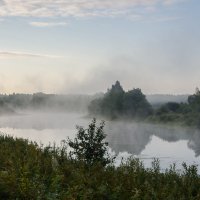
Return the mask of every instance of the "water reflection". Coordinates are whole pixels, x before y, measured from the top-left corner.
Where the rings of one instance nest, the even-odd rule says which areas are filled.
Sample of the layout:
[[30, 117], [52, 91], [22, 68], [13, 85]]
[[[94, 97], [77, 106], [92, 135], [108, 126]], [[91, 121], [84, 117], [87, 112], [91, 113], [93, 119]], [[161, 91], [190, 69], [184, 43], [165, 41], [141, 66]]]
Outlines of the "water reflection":
[[139, 123], [115, 122], [111, 122], [107, 124], [106, 130], [109, 134], [108, 135], [108, 140], [111, 147], [116, 153], [126, 151], [131, 154], [135, 155], [139, 155], [145, 149], [146, 145], [150, 143], [152, 136], [156, 136], [164, 141], [171, 142], [176, 142], [184, 140], [187, 141], [187, 146], [195, 152], [195, 156], [198, 157], [200, 154], [200, 131], [196, 129], [176, 127], [172, 126], [158, 125]]
[[[187, 148], [193, 150], [197, 158], [200, 154], [200, 131], [195, 129], [187, 128], [176, 127], [172, 127], [161, 125], [156, 125], [140, 123], [121, 121], [117, 121], [113, 122], [106, 122], [105, 132], [107, 133], [107, 139], [111, 147], [117, 154], [121, 152], [127, 152], [134, 155], [140, 155], [147, 145], [151, 143], [152, 138], [158, 137], [163, 140], [158, 142], [161, 143], [164, 141], [171, 143], [181, 141], [185, 141], [187, 144]], [[29, 114], [10, 116], [0, 116], [0, 130], [6, 132], [6, 128], [9, 128], [9, 132], [11, 132], [10, 128], [14, 130], [12, 135], [18, 134], [18, 136], [34, 139], [37, 137], [39, 137], [43, 143], [54, 142], [50, 139], [59, 140], [64, 139], [68, 136], [72, 137], [76, 132], [74, 127], [78, 124], [87, 127], [87, 126], [91, 120], [83, 117], [77, 114], [51, 113], [32, 113], [31, 115]], [[35, 137], [33, 136], [35, 133]]]

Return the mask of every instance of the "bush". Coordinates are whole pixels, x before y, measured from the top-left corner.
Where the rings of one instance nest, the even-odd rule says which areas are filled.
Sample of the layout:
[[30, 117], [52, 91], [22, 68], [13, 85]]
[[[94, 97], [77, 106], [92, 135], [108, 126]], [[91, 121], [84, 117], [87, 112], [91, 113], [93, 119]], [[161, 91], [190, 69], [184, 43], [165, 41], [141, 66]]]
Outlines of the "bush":
[[[139, 159], [131, 158], [117, 167], [110, 165], [105, 166], [107, 160], [104, 160], [107, 152], [107, 143], [103, 142], [105, 135], [103, 131], [104, 123], [97, 127], [95, 118], [86, 130], [78, 127], [77, 142], [73, 143], [78, 145], [80, 152], [80, 158], [76, 156], [75, 158], [69, 156], [67, 149], [68, 145], [68, 141], [63, 141], [60, 147], [51, 146], [43, 147], [23, 139], [16, 139], [5, 135], [0, 136], [0, 199], [6, 199], [10, 200], [17, 199], [36, 199], [51, 200], [58, 199], [63, 200], [67, 199], [72, 200], [117, 200], [121, 199], [126, 200], [133, 199], [137, 200], [141, 199], [145, 200], [154, 199], [164, 200], [169, 199], [197, 200], [200, 199], [200, 179], [196, 165], [187, 166], [184, 162], [182, 173], [178, 172], [175, 165], [165, 172], [161, 172], [158, 160], [153, 160], [151, 168], [145, 168], [143, 163]], [[87, 136], [93, 140], [92, 144], [100, 144], [101, 148], [96, 149], [100, 151], [97, 155], [97, 161], [94, 157], [94, 151], [89, 152], [85, 155], [86, 151], [80, 150], [82, 144], [89, 144], [82, 148], [89, 148], [91, 143], [83, 142], [88, 140]], [[88, 169], [84, 164], [90, 164]], [[94, 142], [98, 138], [99, 143]], [[84, 156], [89, 154], [89, 157]], [[90, 160], [85, 160], [87, 157]]]
[[99, 126], [96, 126], [96, 119], [94, 118], [88, 128], [89, 129], [84, 129], [83, 127], [77, 126], [78, 133], [74, 141], [68, 139], [68, 143], [71, 148], [73, 149], [70, 153], [76, 157], [79, 161], [83, 161], [86, 165], [93, 165], [99, 163], [103, 166], [104, 166], [112, 162], [112, 160], [109, 156], [108, 151], [108, 143], [104, 141], [106, 137], [103, 130], [104, 126], [104, 122], [102, 121]]

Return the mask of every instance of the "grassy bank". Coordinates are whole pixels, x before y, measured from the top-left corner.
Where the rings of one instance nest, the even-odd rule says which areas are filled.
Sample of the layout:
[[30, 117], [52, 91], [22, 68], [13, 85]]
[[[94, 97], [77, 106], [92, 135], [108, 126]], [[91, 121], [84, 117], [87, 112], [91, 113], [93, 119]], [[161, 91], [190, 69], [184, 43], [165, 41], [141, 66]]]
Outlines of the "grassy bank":
[[197, 167], [184, 164], [182, 173], [177, 172], [174, 166], [164, 172], [160, 172], [159, 162], [155, 160], [152, 164], [152, 168], [146, 169], [140, 161], [136, 159], [131, 159], [117, 167], [111, 164], [104, 167], [97, 163], [91, 166], [87, 166], [84, 162], [72, 158], [67, 152], [67, 143], [63, 142], [61, 147], [50, 146], [44, 147], [38, 145], [27, 140], [1, 135], [0, 138], [0, 199], [86, 199], [103, 199], [113, 200], [118, 199], [171, 199], [200, 199], [200, 178], [197, 172]]

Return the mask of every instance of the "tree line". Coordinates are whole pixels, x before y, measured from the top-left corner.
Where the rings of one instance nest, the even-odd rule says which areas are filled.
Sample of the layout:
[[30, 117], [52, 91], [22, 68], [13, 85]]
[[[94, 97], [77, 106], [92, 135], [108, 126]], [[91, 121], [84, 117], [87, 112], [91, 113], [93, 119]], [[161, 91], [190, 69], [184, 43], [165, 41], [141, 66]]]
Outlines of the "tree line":
[[17, 94], [15, 93], [7, 95], [5, 94], [0, 94], [0, 114], [7, 113], [13, 113], [19, 110], [30, 110], [28, 109], [37, 110], [46, 110], [50, 111], [52, 110], [65, 111], [86, 112], [87, 112], [87, 108], [90, 102], [95, 98], [96, 98], [96, 95], [67, 95], [51, 94], [47, 94], [39, 92], [40, 93], [28, 94]]
[[188, 99], [186, 103], [169, 102], [162, 105], [157, 109], [154, 112], [154, 116], [153, 114], [150, 118], [150, 120], [156, 122], [160, 122], [177, 123], [181, 125], [192, 126], [199, 128], [200, 128], [200, 92], [198, 88], [196, 88], [196, 90], [194, 94], [188, 96]]
[[146, 97], [139, 88], [135, 88], [126, 92], [124, 90], [121, 85], [119, 81], [115, 81], [117, 82], [111, 87], [112, 88], [107, 90], [103, 97], [92, 100], [88, 108], [89, 114], [92, 116], [102, 116], [106, 118], [113, 119], [122, 118], [137, 119], [141, 119], [149, 122], [164, 123], [174, 123], [182, 125], [200, 127], [200, 92], [198, 88], [196, 88], [196, 92], [192, 95], [189, 95], [186, 102], [170, 102], [164, 103], [158, 106], [152, 106], [148, 101]]

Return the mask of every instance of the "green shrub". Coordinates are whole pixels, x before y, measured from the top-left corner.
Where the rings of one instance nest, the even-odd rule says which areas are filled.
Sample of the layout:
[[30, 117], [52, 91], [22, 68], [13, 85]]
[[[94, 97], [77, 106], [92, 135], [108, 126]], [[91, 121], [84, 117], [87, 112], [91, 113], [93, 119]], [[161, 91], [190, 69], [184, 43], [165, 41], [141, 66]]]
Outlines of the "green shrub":
[[[139, 159], [131, 158], [124, 162], [117, 167], [112, 163], [105, 166], [104, 156], [98, 157], [97, 163], [92, 154], [88, 160], [82, 159], [85, 155], [81, 150], [81, 155], [77, 157], [70, 156], [68, 152], [68, 141], [63, 141], [61, 147], [51, 146], [44, 147], [27, 140], [15, 138], [9, 136], [1, 135], [0, 138], [0, 199], [6, 199], [11, 200], [16, 199], [25, 200], [30, 199], [53, 200], [95, 200], [132, 200], [130, 199], [145, 200], [153, 199], [164, 200], [178, 199], [189, 200], [196, 200], [200, 199], [200, 179], [196, 165], [187, 166], [184, 162], [182, 172], [176, 170], [175, 164], [164, 172], [160, 170], [160, 165], [158, 160], [153, 160], [151, 168], [145, 168], [143, 163]], [[98, 127], [94, 119], [88, 129], [78, 129], [78, 133], [83, 132], [87, 134], [96, 134], [100, 131], [101, 138], [104, 138], [103, 129], [103, 123]], [[100, 139], [100, 143], [104, 148], [104, 141]], [[86, 162], [92, 163], [88, 169]], [[87, 136], [82, 135], [83, 139]], [[78, 142], [77, 145], [82, 144]], [[104, 153], [99, 155], [105, 155]]]

